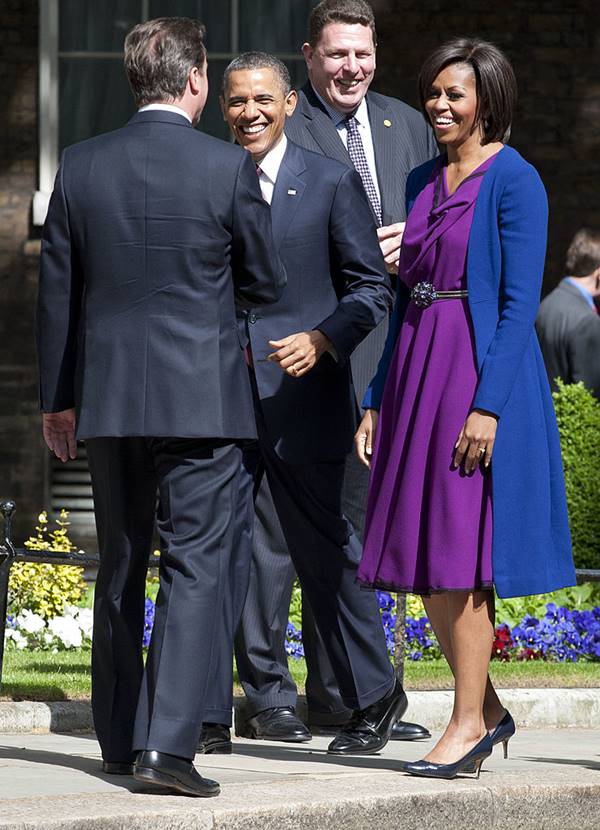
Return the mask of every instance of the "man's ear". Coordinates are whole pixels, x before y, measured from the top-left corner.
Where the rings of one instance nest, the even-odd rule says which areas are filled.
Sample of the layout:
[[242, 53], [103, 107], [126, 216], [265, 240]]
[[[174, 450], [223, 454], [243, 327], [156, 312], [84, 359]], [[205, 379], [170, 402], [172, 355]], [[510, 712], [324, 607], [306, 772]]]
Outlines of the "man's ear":
[[305, 42], [302, 47], [302, 52], [308, 69], [312, 68], [311, 67], [313, 55], [313, 49], [309, 43]]
[[285, 112], [288, 117], [292, 115], [296, 107], [298, 99], [297, 93], [295, 90], [291, 90], [286, 97], [285, 102]]
[[190, 70], [188, 77], [188, 81], [190, 89], [193, 94], [197, 94], [201, 91], [202, 81], [202, 77], [205, 71], [194, 65]]

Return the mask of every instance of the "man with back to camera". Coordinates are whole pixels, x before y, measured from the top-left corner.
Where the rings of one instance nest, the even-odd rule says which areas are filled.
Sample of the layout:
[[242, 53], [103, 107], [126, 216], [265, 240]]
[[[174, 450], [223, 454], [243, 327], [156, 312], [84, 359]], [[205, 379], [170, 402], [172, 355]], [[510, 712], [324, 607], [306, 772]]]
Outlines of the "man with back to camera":
[[[273, 248], [269, 210], [260, 192], [254, 167], [246, 151], [193, 130], [205, 104], [208, 89], [203, 24], [186, 18], [160, 18], [136, 26], [125, 39], [125, 67], [138, 111], [126, 126], [64, 150], [43, 232], [38, 317], [38, 336], [44, 437], [50, 449], [63, 461], [76, 456], [75, 434], [86, 441], [93, 490], [100, 556], [95, 596], [92, 659], [92, 699], [95, 725], [106, 774], [133, 774], [140, 781], [192, 796], [217, 796], [219, 784], [201, 777], [193, 766], [215, 642], [225, 637], [215, 626], [230, 591], [229, 577], [252, 519], [251, 479], [242, 461], [242, 444], [256, 435], [251, 390], [237, 329], [235, 303], [253, 307], [279, 299], [286, 278]], [[145, 580], [153, 532], [157, 488], [160, 495], [159, 531], [162, 551], [155, 621], [145, 671], [142, 658]], [[223, 648], [233, 652], [232, 634]]]
[[[376, 33], [372, 8], [362, 0], [326, 0], [314, 7], [309, 20], [309, 41], [302, 46], [310, 78], [299, 94], [298, 106], [286, 121], [285, 134], [298, 145], [358, 169], [378, 228], [379, 242], [389, 271], [395, 274], [405, 217], [405, 181], [410, 170], [438, 154], [437, 145], [421, 114], [401, 101], [369, 91], [376, 65]], [[248, 701], [240, 713], [238, 731], [256, 738], [290, 741], [308, 741], [312, 735], [296, 714], [296, 687], [286, 666], [285, 639], [291, 593], [295, 574], [265, 483], [256, 503], [254, 555], [249, 590], [238, 635], [238, 672]], [[306, 690], [310, 724], [337, 729], [351, 714], [342, 702], [331, 666], [315, 625], [308, 601], [303, 601], [302, 633], [308, 671]], [[347, 459], [343, 508], [361, 539], [369, 474], [352, 452]], [[352, 371], [358, 402], [375, 372], [387, 331], [387, 317], [352, 353]], [[410, 740], [430, 737], [421, 725], [399, 722], [393, 729], [392, 738]]]
[[[248, 150], [256, 164], [264, 199], [271, 203], [274, 242], [289, 278], [282, 298], [269, 309], [256, 309], [239, 320], [249, 344], [249, 369], [254, 396], [259, 441], [247, 448], [248, 466], [254, 469], [255, 489], [266, 476], [277, 514], [306, 597], [310, 602], [346, 707], [354, 712], [350, 723], [339, 731], [329, 747], [329, 753], [373, 753], [386, 746], [394, 721], [406, 707], [406, 696], [391, 667], [374, 594], [362, 591], [354, 579], [361, 546], [340, 508], [345, 458], [351, 447], [356, 414], [349, 358], [354, 348], [387, 313], [391, 300], [389, 279], [377, 241], [375, 224], [358, 174], [352, 168], [300, 148], [284, 136], [285, 119], [293, 112], [297, 97], [284, 64], [272, 56], [251, 51], [233, 60], [225, 70], [222, 103], [224, 115], [237, 141]], [[231, 661], [224, 659], [211, 677], [216, 703], [205, 711], [204, 751], [231, 751], [228, 726], [231, 715]], [[241, 604], [228, 614], [227, 625], [240, 619]], [[236, 647], [238, 667], [242, 656]], [[248, 565], [253, 555], [249, 544]]]
[[536, 322], [536, 327], [551, 387], [556, 390], [556, 377], [567, 383], [581, 382], [600, 400], [600, 317], [595, 303], [600, 297], [600, 232], [584, 228], [576, 233], [568, 248], [566, 262], [567, 277], [542, 301]]

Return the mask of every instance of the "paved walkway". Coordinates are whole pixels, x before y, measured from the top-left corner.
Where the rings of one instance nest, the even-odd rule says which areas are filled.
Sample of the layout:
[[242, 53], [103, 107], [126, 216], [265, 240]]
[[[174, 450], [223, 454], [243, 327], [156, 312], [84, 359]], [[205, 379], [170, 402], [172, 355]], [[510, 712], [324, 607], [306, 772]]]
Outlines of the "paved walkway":
[[537, 730], [521, 729], [510, 744], [510, 759], [504, 762], [500, 746], [485, 764], [479, 781], [465, 775], [454, 782], [438, 782], [406, 776], [399, 771], [400, 761], [421, 757], [432, 743], [390, 743], [379, 757], [338, 759], [325, 754], [328, 739], [320, 736], [303, 746], [236, 739], [232, 756], [197, 756], [196, 764], [201, 773], [221, 781], [223, 794], [211, 800], [152, 794], [130, 779], [102, 775], [99, 748], [92, 734], [0, 734], [0, 830], [183, 830], [253, 830], [311, 830], [433, 830], [506, 828], [512, 830], [583, 830], [600, 828], [600, 730], [559, 729]]

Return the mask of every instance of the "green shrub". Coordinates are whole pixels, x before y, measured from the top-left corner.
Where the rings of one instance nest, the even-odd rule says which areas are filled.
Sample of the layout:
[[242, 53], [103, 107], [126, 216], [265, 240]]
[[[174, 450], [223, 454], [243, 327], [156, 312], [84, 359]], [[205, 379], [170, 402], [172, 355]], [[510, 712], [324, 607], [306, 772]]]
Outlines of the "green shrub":
[[558, 392], [553, 395], [560, 436], [570, 525], [575, 563], [578, 568], [600, 569], [600, 402], [580, 383], [567, 385], [558, 380]]
[[[8, 601], [10, 614], [18, 615], [25, 609], [38, 614], [46, 620], [62, 615], [65, 605], [74, 605], [80, 600], [85, 586], [82, 577], [82, 568], [77, 566], [54, 565], [46, 563], [17, 562], [10, 569]], [[68, 513], [63, 510], [55, 523], [56, 527], [50, 531], [47, 514], [44, 510], [39, 516], [35, 536], [30, 536], [24, 546], [32, 550], [51, 550], [65, 552], [76, 550], [68, 536]]]

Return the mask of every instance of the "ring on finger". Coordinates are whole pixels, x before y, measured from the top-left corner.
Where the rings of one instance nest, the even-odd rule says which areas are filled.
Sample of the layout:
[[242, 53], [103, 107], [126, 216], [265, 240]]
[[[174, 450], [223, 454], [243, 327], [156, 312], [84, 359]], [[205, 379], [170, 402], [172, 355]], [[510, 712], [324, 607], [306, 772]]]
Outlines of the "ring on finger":
[[482, 447], [478, 447], [477, 452], [480, 454], [484, 454], [486, 451], [486, 447], [484, 446]]
[[294, 364], [292, 367], [292, 371], [294, 375], [297, 375], [298, 371], [298, 369], [296, 365]]

